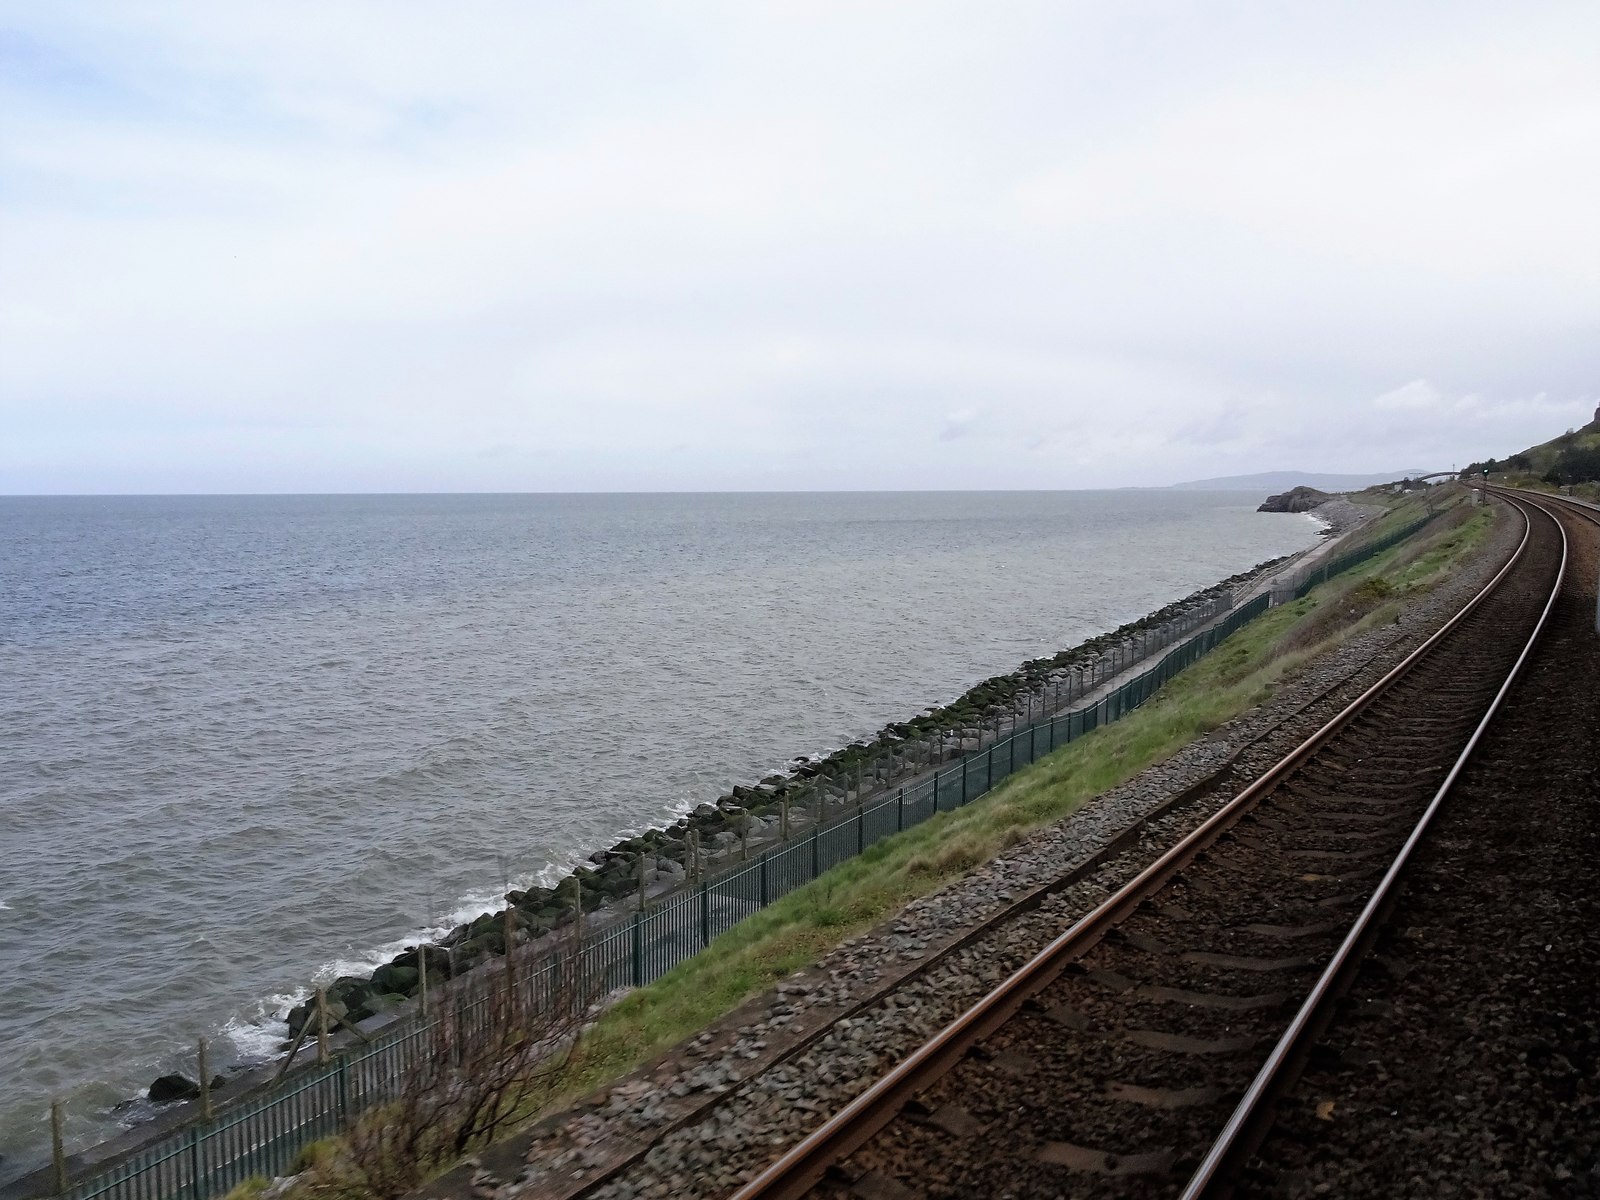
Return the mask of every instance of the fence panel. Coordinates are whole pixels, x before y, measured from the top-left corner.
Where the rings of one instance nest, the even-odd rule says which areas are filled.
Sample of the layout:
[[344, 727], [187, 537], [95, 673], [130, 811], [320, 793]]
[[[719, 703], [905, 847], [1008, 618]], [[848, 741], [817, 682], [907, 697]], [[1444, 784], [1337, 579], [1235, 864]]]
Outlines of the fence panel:
[[774, 898], [780, 897], [809, 882], [812, 877], [808, 837], [794, 840], [770, 853], [769, 868]]
[[898, 832], [901, 827], [901, 804], [893, 797], [875, 805], [865, 811], [864, 845], [869, 846]]

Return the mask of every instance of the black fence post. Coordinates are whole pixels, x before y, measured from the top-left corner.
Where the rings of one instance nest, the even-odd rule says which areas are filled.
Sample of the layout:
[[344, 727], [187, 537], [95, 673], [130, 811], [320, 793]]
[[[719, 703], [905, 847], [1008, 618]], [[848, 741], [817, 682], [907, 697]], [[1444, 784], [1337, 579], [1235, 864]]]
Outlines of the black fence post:
[[633, 919], [631, 932], [632, 968], [634, 987], [642, 986], [644, 973], [643, 954], [642, 913], [636, 911]]
[[336, 1092], [340, 1129], [348, 1128], [351, 1120], [347, 1055], [341, 1055], [337, 1061], [336, 1084]]

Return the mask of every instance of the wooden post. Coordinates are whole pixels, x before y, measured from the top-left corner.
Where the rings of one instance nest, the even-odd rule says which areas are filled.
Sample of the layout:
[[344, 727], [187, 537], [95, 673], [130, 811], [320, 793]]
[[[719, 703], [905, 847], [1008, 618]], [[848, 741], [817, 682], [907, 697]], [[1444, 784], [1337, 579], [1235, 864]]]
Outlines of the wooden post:
[[780, 818], [780, 832], [782, 840], [787, 841], [790, 834], [789, 811], [789, 798], [786, 790], [781, 799]]
[[638, 909], [641, 913], [646, 905], [647, 896], [646, 883], [646, 854], [641, 851], [638, 862]]
[[325, 988], [319, 987], [316, 992], [318, 1059], [319, 1064], [325, 1065], [329, 1061], [328, 1042], [328, 1013]]
[[428, 1016], [429, 1010], [428, 983], [428, 964], [427, 945], [418, 946], [419, 992], [419, 1008], [424, 1019]]
[[209, 1060], [207, 1039], [201, 1036], [198, 1040], [198, 1080], [200, 1091], [200, 1099], [201, 1121], [208, 1123], [213, 1120], [214, 1115], [211, 1092]]
[[741, 861], [748, 861], [748, 836], [750, 817], [748, 811], [740, 816], [739, 833], [741, 852]]
[[280, 1081], [292, 1065], [312, 1025], [309, 1015], [297, 1031], [274, 1079], [274, 1083]]
[[64, 1145], [64, 1117], [62, 1104], [58, 1099], [51, 1102], [50, 1118], [52, 1145], [52, 1156], [55, 1192], [63, 1195], [68, 1189], [68, 1178]]
[[583, 924], [584, 918], [583, 911], [581, 879], [575, 873], [572, 877], [574, 900], [574, 937], [580, 943], [583, 936]]

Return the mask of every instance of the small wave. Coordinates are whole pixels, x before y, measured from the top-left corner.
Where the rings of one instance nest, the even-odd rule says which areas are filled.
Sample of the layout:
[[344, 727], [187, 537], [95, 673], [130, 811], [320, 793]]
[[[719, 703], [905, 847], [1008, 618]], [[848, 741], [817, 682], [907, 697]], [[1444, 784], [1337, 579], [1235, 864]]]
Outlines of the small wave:
[[134, 1129], [147, 1123], [160, 1113], [158, 1107], [152, 1104], [145, 1095], [141, 1095], [122, 1102], [111, 1110], [110, 1115], [114, 1126], [125, 1131]]
[[309, 988], [270, 995], [259, 1000], [254, 1014], [230, 1017], [222, 1027], [221, 1034], [232, 1046], [239, 1062], [249, 1064], [269, 1061], [277, 1057], [284, 1039], [285, 1025], [289, 1011], [309, 996]]
[[[337, 957], [325, 963], [312, 974], [317, 983], [326, 983], [342, 976], [366, 976], [410, 948], [422, 944], [436, 944], [459, 927], [505, 907], [505, 887], [495, 884], [470, 892], [458, 898], [452, 909], [435, 923], [412, 929], [402, 936], [349, 957]], [[533, 886], [552, 887], [590, 860], [584, 852], [574, 850], [561, 855], [541, 868], [514, 876], [509, 881], [510, 889], [526, 889]], [[675, 821], [692, 810], [698, 801], [690, 797], [682, 797], [662, 804], [657, 819], [618, 830], [615, 841], [622, 841]], [[309, 992], [301, 992], [282, 1005], [277, 1020], [285, 1019], [289, 1008], [303, 999]]]

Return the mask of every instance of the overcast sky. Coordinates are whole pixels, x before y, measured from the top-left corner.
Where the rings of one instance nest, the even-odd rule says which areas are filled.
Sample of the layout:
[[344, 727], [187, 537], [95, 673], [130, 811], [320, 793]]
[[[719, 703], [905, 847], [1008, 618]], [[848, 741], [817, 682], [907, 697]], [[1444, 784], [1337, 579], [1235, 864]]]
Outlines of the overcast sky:
[[0, 492], [1047, 488], [1118, 486], [1287, 467], [1321, 471], [1441, 468], [1541, 441], [1591, 418], [1600, 388], [1600, 4], [1576, 3], [928, 3], [604, 3], [89, 2], [0, 5]]

